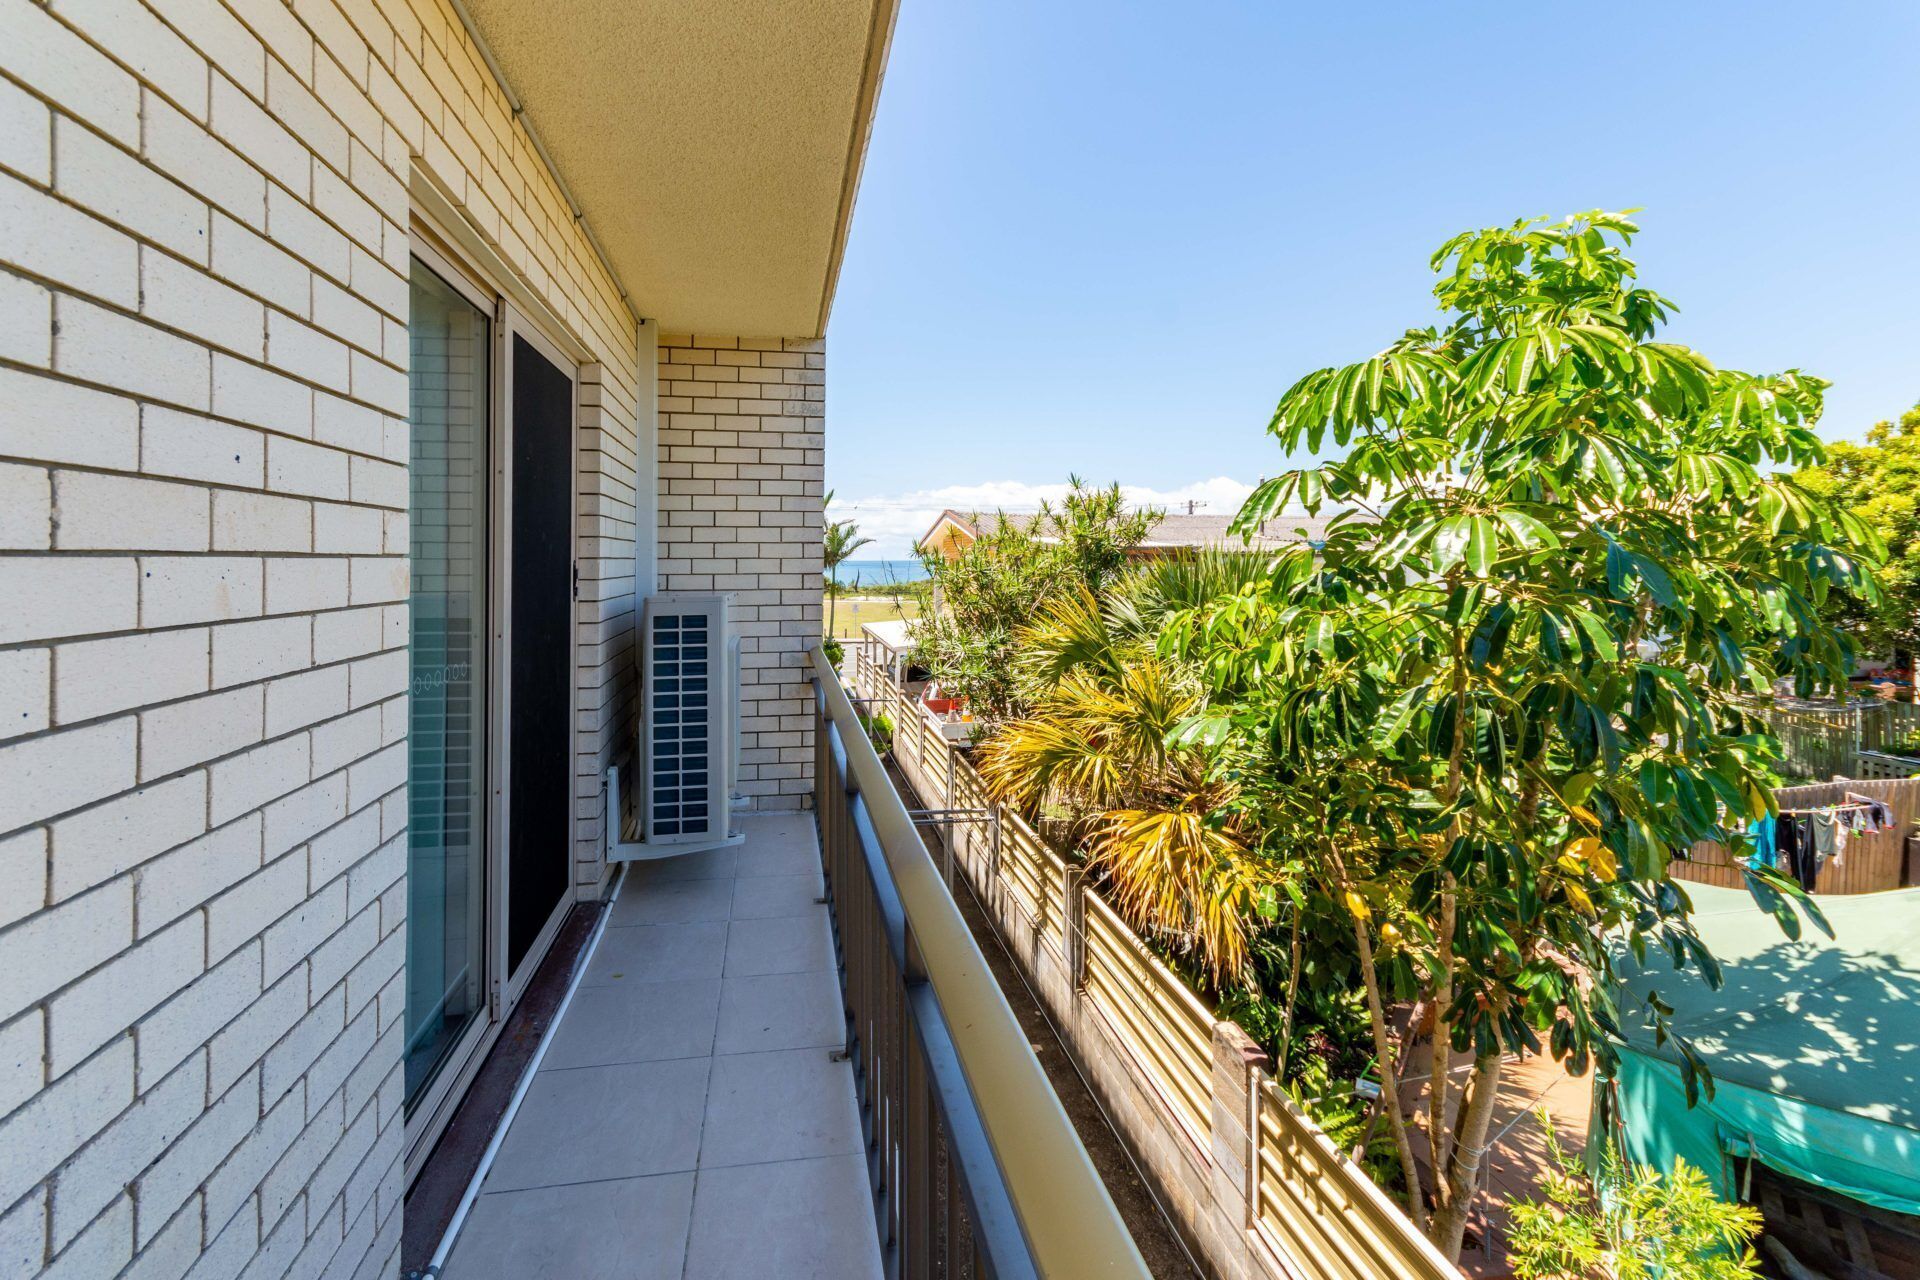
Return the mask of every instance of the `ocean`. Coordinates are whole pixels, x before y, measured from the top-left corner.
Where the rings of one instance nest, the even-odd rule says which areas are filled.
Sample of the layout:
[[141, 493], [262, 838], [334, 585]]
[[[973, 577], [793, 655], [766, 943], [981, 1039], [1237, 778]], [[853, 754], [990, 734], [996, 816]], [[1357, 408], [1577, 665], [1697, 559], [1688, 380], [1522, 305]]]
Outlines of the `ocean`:
[[918, 559], [894, 560], [847, 560], [838, 567], [837, 580], [845, 587], [857, 582], [864, 586], [879, 586], [891, 583], [905, 583], [923, 580], [929, 576]]

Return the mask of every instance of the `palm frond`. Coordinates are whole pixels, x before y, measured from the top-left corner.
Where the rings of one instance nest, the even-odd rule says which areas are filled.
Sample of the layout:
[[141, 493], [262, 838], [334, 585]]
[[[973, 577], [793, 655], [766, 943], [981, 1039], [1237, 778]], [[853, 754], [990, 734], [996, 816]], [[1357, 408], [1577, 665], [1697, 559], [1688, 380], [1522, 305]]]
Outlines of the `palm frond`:
[[1257, 926], [1256, 879], [1241, 842], [1197, 808], [1184, 806], [1156, 809], [1119, 809], [1108, 812], [1095, 829], [1089, 848], [1094, 865], [1105, 873], [1118, 910], [1135, 923], [1160, 933], [1183, 936], [1217, 981], [1238, 976], [1246, 967], [1251, 936]]

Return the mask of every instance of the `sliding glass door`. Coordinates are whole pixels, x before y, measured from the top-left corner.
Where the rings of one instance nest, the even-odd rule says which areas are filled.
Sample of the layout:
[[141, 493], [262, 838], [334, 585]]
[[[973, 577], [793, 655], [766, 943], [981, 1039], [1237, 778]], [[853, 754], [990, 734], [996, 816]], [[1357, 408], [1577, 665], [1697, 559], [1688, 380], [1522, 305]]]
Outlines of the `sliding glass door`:
[[526, 317], [424, 231], [415, 239], [410, 313], [410, 636], [408, 899], [404, 1073], [409, 1175], [417, 1171], [544, 955], [572, 899], [574, 727], [574, 446], [577, 364]]
[[417, 258], [412, 264], [410, 338], [410, 461], [411, 527], [408, 942], [406, 972], [405, 1095], [410, 1108], [417, 1103], [487, 1006], [489, 987], [489, 774], [491, 569], [492, 341], [490, 316]]

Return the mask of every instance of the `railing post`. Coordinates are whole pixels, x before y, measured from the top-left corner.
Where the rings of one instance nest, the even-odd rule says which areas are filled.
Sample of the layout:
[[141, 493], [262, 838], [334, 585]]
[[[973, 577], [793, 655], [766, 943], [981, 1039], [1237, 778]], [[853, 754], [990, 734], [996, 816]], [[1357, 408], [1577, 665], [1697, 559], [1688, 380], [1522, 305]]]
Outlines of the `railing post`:
[[1215, 1230], [1228, 1240], [1253, 1226], [1258, 1204], [1256, 1153], [1259, 1140], [1259, 1086], [1272, 1063], [1263, 1049], [1235, 1022], [1222, 1020], [1214, 1023], [1210, 1096], [1211, 1176]]
[[[1005, 807], [997, 802], [993, 806], [993, 814], [991, 824], [991, 841], [988, 874], [988, 884], [996, 895], [999, 891], [1002, 835], [1005, 818]], [[995, 910], [999, 910], [997, 895]]]
[[1061, 952], [1066, 962], [1068, 981], [1075, 992], [1084, 989], [1087, 969], [1085, 936], [1087, 914], [1083, 868], [1068, 866], [1062, 877], [1060, 914], [1064, 936]]

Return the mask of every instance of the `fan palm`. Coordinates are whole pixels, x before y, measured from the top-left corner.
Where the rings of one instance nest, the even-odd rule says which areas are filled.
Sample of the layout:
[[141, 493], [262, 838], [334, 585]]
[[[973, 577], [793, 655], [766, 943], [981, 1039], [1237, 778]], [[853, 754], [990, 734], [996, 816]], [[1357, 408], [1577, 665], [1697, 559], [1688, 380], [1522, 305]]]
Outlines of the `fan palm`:
[[994, 796], [1030, 813], [1054, 815], [1105, 882], [1117, 907], [1131, 922], [1191, 953], [1217, 981], [1229, 981], [1245, 972], [1262, 884], [1243, 832], [1231, 816], [1232, 787], [1211, 780], [1199, 752], [1169, 748], [1169, 735], [1204, 708], [1201, 684], [1189, 668], [1156, 652], [1158, 628], [1168, 613], [1231, 592], [1262, 571], [1257, 556], [1210, 555], [1137, 569], [1115, 585], [1104, 604], [1083, 588], [1055, 600], [1018, 637], [1017, 676], [1030, 700], [1030, 714], [1006, 724], [979, 751], [982, 774]]

